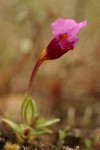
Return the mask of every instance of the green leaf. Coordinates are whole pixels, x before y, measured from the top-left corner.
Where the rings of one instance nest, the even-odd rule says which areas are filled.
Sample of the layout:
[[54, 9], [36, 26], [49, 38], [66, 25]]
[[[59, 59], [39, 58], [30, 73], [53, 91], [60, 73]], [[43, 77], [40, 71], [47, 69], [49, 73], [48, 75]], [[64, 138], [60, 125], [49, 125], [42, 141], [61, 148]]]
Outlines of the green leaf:
[[23, 120], [25, 121], [25, 111], [28, 101], [28, 96], [26, 95], [22, 104], [21, 111], [21, 115]]
[[45, 119], [43, 118], [38, 118], [37, 122], [36, 123], [36, 128], [38, 128], [42, 126], [45, 122]]
[[85, 140], [85, 145], [88, 150], [90, 150], [92, 145], [92, 141], [93, 143], [92, 139], [88, 138]]
[[53, 119], [48, 121], [42, 122], [36, 126], [38, 127], [36, 128], [41, 128], [49, 126], [60, 121], [60, 119], [56, 118], [58, 119]]
[[30, 136], [33, 136], [31, 135], [35, 136], [46, 133], [52, 133], [52, 131], [46, 128], [42, 128], [44, 129], [34, 129], [30, 131]]
[[21, 112], [22, 119], [26, 122], [24, 123], [28, 123], [26, 124], [30, 125], [33, 123], [31, 122], [35, 122], [33, 121], [37, 118], [35, 117], [38, 117], [38, 111], [36, 106], [35, 101], [33, 101], [31, 97], [27, 95], [26, 94], [24, 101], [22, 105]]
[[33, 104], [31, 100], [32, 99], [28, 99], [28, 101], [25, 108], [25, 115], [24, 113], [25, 117], [25, 120], [28, 125], [31, 125], [33, 121], [34, 118], [35, 120], [34, 115], [34, 111]]
[[3, 119], [2, 117], [2, 121], [9, 125], [14, 131], [14, 132], [21, 133], [22, 133], [20, 126], [16, 123], [10, 120], [6, 119]]
[[65, 130], [59, 130], [59, 138], [62, 142], [68, 134]]
[[33, 99], [32, 103], [33, 103], [34, 115], [35, 118], [38, 117], [39, 114], [38, 111], [35, 101]]
[[32, 130], [32, 127], [29, 126], [25, 124], [20, 124], [21, 131], [22, 130], [28, 130], [26, 129]]

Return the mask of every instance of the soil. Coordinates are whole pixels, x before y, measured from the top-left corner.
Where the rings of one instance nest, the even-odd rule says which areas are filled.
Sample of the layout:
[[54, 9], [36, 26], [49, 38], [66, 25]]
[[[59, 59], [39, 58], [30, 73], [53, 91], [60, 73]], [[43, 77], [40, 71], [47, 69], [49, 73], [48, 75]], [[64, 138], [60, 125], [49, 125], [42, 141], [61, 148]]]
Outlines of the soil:
[[79, 147], [76, 145], [79, 145], [80, 141], [80, 139], [73, 136], [66, 137], [68, 138], [64, 141], [67, 141], [61, 146], [57, 146], [57, 143], [53, 144], [45, 144], [41, 143], [38, 139], [33, 140], [33, 144], [31, 145], [20, 144], [18, 143], [16, 138], [15, 134], [10, 131], [5, 132], [3, 131], [1, 132], [0, 133], [0, 150], [5, 150], [4, 147], [7, 142], [10, 143], [15, 144], [19, 144], [20, 147], [20, 150], [70, 150], [72, 149], [68, 147], [76, 147], [77, 149], [78, 150], [79, 150]]
[[[90, 130], [83, 135], [81, 136], [76, 136], [75, 132], [74, 134], [75, 129], [72, 129], [64, 140], [63, 143], [64, 144], [61, 144], [58, 137], [58, 133], [53, 135], [55, 137], [52, 142], [48, 141], [47, 143], [42, 142], [45, 141], [45, 136], [43, 140], [41, 139], [34, 139], [32, 144], [31, 145], [23, 144], [18, 143], [16, 136], [12, 131], [13, 130], [9, 130], [9, 127], [8, 129], [6, 125], [5, 127], [3, 123], [1, 128], [0, 126], [0, 150], [5, 150], [5, 148], [4, 148], [6, 143], [16, 144], [19, 145], [20, 149], [21, 150], [100, 150], [100, 143], [96, 143], [94, 139], [97, 134], [97, 138], [100, 132], [100, 129], [96, 129], [95, 133], [94, 130]], [[85, 139], [90, 137], [89, 135], [93, 132], [96, 134], [93, 134], [94, 138], [92, 143], [91, 148], [87, 149], [85, 145], [85, 142], [83, 141], [87, 140]], [[84, 133], [84, 130], [80, 129], [80, 132], [83, 133]], [[10, 149], [8, 150], [12, 150], [14, 149]]]
[[[41, 142], [42, 141], [35, 139], [34, 141], [33, 139], [33, 144], [31, 145], [19, 144], [17, 141], [15, 134], [11, 132], [0, 132], [0, 150], [5, 150], [5, 148], [4, 148], [6, 143], [16, 144], [20, 146], [20, 150], [100, 150], [100, 144], [94, 143], [91, 148], [92, 149], [81, 148], [84, 147], [83, 143], [80, 141], [83, 139], [79, 138], [78, 138], [74, 136], [67, 136], [67, 137], [64, 142], [63, 145], [60, 145], [56, 143], [54, 144], [50, 143], [52, 144], [45, 144]], [[12, 150], [14, 149], [10, 149], [8, 150]]]

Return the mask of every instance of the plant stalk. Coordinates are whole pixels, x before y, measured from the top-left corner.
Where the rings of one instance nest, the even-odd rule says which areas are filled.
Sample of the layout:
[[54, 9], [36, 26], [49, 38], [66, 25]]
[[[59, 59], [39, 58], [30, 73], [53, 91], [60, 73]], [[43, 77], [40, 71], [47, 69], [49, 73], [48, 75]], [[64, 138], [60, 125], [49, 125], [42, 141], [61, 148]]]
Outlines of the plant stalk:
[[38, 71], [41, 64], [46, 60], [47, 60], [46, 54], [46, 50], [44, 49], [41, 54], [39, 58], [38, 58], [34, 67], [33, 68], [30, 78], [28, 89], [28, 93], [30, 96], [32, 92], [33, 82], [37, 72]]

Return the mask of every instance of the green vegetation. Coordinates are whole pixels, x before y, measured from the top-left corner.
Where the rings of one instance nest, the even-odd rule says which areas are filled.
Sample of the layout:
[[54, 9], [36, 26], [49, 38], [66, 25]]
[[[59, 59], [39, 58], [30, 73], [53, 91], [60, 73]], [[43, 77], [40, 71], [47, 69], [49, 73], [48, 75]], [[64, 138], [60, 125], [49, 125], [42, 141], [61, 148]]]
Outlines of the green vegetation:
[[40, 118], [39, 115], [39, 111], [38, 113], [37, 107], [34, 100], [33, 101], [31, 97], [26, 95], [24, 101], [22, 105], [21, 112], [21, 114], [23, 122], [19, 124], [14, 122], [14, 121], [3, 118], [1, 120], [10, 126], [13, 130], [13, 131], [16, 135], [19, 142], [24, 143], [31, 143], [32, 140], [38, 136], [45, 133], [52, 133], [52, 130], [48, 129], [48, 125], [49, 126], [60, 121], [60, 119], [54, 119], [46, 121], [44, 118]]

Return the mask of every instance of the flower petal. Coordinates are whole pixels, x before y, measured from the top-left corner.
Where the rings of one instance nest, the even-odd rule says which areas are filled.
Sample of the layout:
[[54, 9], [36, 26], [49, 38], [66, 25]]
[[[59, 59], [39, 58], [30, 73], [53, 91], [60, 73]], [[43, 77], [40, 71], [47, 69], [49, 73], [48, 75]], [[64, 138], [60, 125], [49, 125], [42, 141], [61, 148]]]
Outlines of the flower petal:
[[75, 35], [79, 30], [85, 26], [86, 26], [87, 22], [88, 21], [84, 21], [80, 23], [76, 23], [75, 20], [71, 19], [65, 19], [59, 18], [61, 19], [58, 19], [54, 22], [51, 24], [52, 31], [54, 35], [58, 35], [66, 33], [69, 35]]
[[70, 19], [66, 19], [60, 18], [61, 19], [57, 19], [56, 21], [51, 24], [52, 31], [54, 35], [57, 35], [67, 33], [68, 30], [75, 25], [77, 25], [75, 21]]
[[71, 28], [67, 31], [67, 34], [71, 36], [75, 36], [79, 31], [80, 29], [86, 26], [87, 22], [88, 21], [84, 21], [80, 23], [79, 23]]

